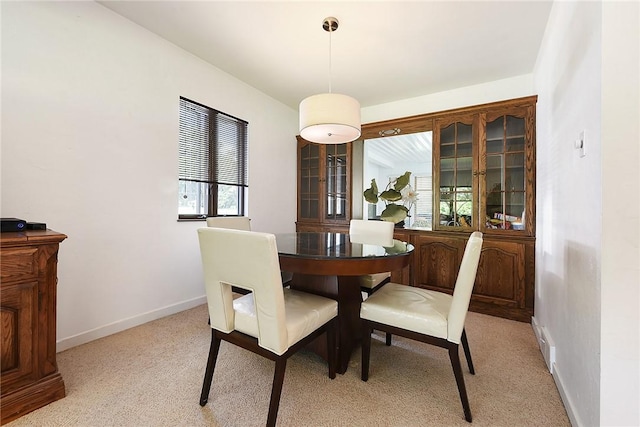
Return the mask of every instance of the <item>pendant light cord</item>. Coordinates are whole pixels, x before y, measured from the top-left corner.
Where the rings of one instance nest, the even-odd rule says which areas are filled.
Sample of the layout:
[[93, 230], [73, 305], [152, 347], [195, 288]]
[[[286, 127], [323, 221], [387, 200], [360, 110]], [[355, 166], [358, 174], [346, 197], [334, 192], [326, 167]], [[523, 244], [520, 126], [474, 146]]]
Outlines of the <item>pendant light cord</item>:
[[332, 93], [332, 34], [333, 30], [330, 24], [329, 27], [329, 93]]
[[338, 29], [339, 24], [337, 19], [333, 17], [327, 17], [323, 22], [323, 29], [329, 33], [329, 71], [328, 69], [329, 75], [329, 93], [332, 93], [332, 33]]

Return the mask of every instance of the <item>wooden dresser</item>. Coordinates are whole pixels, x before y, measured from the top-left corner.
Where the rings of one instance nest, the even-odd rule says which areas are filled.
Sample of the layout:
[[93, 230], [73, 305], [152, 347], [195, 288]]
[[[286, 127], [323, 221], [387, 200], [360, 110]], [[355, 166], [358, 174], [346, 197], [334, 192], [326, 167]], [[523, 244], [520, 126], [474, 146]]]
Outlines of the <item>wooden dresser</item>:
[[50, 230], [42, 231], [6, 232], [0, 233], [0, 282], [1, 367], [0, 384], [1, 394], [0, 398], [1, 424], [7, 423], [27, 413], [65, 396], [65, 386], [56, 364], [56, 313], [57, 257], [59, 245], [67, 236]]

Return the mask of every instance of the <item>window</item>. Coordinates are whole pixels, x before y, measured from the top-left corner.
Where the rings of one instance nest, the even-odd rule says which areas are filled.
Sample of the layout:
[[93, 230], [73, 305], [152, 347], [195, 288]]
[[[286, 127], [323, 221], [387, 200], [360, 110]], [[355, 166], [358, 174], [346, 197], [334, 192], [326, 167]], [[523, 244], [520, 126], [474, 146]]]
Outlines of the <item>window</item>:
[[248, 184], [247, 175], [247, 137], [248, 123], [244, 121], [181, 97], [180, 102], [179, 141], [179, 172], [178, 219], [203, 219], [208, 216], [245, 215]]
[[432, 187], [432, 175], [427, 175], [425, 176], [416, 176], [414, 188], [418, 195], [418, 199], [413, 208], [414, 221], [412, 226], [430, 228], [432, 227], [432, 200], [433, 196]]

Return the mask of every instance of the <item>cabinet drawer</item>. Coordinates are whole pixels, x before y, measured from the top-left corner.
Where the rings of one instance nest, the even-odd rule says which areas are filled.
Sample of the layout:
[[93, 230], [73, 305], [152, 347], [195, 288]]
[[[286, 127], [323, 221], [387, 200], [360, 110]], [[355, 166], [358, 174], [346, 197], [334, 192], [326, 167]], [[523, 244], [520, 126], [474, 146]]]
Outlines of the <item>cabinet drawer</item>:
[[3, 249], [0, 261], [0, 277], [3, 283], [16, 280], [26, 280], [36, 278], [38, 273], [37, 252], [38, 248], [17, 248], [15, 249]]

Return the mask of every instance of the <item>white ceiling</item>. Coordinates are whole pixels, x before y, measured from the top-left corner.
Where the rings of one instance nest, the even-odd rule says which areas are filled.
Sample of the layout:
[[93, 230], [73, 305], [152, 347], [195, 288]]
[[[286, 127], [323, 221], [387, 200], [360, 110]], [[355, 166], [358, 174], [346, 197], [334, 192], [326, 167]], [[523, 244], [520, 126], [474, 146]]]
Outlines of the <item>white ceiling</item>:
[[[300, 101], [309, 95], [328, 91], [331, 76], [332, 91], [353, 96], [365, 107], [525, 74], [532, 72], [550, 11], [551, 1], [267, 1], [98, 1], [104, 6], [144, 27], [296, 110]], [[322, 29], [323, 19], [330, 16], [336, 17], [340, 23], [339, 29], [331, 36], [331, 74], [329, 64], [329, 34]]]
[[365, 161], [377, 165], [382, 168], [394, 169], [399, 165], [416, 163], [428, 160], [428, 164], [424, 166], [423, 170], [431, 171], [432, 145], [432, 131], [382, 137], [381, 138], [369, 139], [365, 141]]

